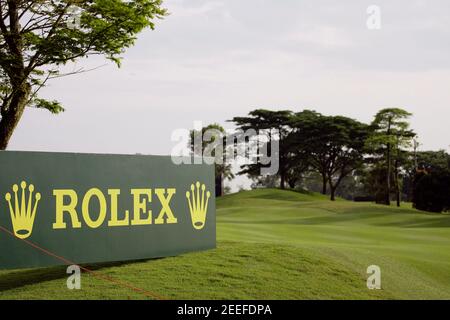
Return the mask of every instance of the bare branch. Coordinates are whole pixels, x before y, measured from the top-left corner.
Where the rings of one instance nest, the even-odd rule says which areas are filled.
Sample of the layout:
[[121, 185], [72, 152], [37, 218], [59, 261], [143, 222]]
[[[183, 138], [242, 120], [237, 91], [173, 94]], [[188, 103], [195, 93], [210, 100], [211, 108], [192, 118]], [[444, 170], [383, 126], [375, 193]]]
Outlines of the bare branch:
[[34, 91], [31, 95], [27, 103], [27, 105], [36, 97], [38, 93], [46, 84], [49, 80], [60, 78], [73, 75], [85, 73], [93, 71], [101, 68], [107, 65], [108, 64], [104, 64], [90, 69], [78, 68], [80, 69], [67, 73], [63, 74], [59, 74], [52, 76], [53, 71], [52, 70], [48, 71], [46, 78], [42, 81], [42, 82]]

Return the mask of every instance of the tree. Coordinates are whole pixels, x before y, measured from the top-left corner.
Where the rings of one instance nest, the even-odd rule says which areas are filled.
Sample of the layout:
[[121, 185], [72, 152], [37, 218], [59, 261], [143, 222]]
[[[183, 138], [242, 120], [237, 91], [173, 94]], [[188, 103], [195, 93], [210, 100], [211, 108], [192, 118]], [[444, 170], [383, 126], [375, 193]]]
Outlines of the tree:
[[[193, 130], [190, 135], [189, 147], [193, 155], [203, 157], [206, 151], [213, 157], [215, 158], [215, 192], [216, 198], [225, 195], [224, 180], [227, 179], [233, 179], [232, 166], [230, 163], [226, 163], [226, 155], [223, 151], [223, 147], [225, 144], [225, 131], [223, 127], [217, 124], [211, 124], [202, 128], [201, 132]], [[196, 148], [195, 141], [197, 137], [201, 139], [200, 148]], [[221, 152], [216, 152], [216, 145], [221, 148]]]
[[[162, 0], [22, 0], [1, 0], [0, 6], [0, 151], [5, 149], [26, 107], [34, 107], [44, 109], [56, 114], [65, 110], [59, 102], [46, 100], [38, 97], [38, 92], [49, 80], [66, 75], [60, 72], [61, 65], [92, 55], [102, 55], [120, 65], [121, 55], [125, 49], [133, 45], [137, 34], [146, 27], [154, 28], [154, 20], [166, 16], [166, 10], [161, 7]], [[79, 69], [69, 74], [84, 72]], [[79, 19], [79, 25], [74, 25], [74, 21]]]
[[303, 174], [302, 179], [299, 185], [298, 189], [307, 191], [314, 192], [322, 193], [323, 189], [323, 184], [322, 176], [320, 173], [315, 170], [309, 170], [311, 171], [307, 171]]
[[400, 206], [400, 196], [399, 169], [400, 159], [402, 155], [402, 149], [410, 146], [412, 140], [415, 135], [413, 131], [409, 130], [409, 123], [406, 121], [412, 114], [400, 108], [387, 108], [381, 110], [376, 114], [372, 124], [373, 133], [367, 142], [367, 147], [374, 155], [381, 155], [385, 160], [386, 175], [385, 176], [385, 204], [390, 205], [390, 197], [392, 188], [393, 160], [394, 158], [394, 171], [397, 201], [397, 205]]
[[433, 171], [439, 171], [450, 170], [450, 155], [444, 150], [440, 150], [438, 151], [427, 151], [417, 152], [416, 154], [417, 170], [430, 172]]
[[[262, 109], [257, 109], [250, 112], [248, 117], [234, 117], [231, 121], [235, 123], [240, 130], [244, 131], [251, 129], [261, 133], [262, 130], [268, 131], [269, 139], [268, 145], [270, 146], [270, 141], [273, 139], [279, 139], [279, 166], [280, 188], [284, 190], [289, 167], [289, 157], [290, 147], [286, 140], [286, 138], [290, 130], [290, 124], [292, 116], [292, 111], [286, 110], [278, 111], [274, 111]], [[246, 174], [250, 176], [258, 176], [262, 165], [259, 161], [257, 163], [244, 166], [242, 171], [238, 174]], [[273, 132], [274, 129], [276, 133]]]
[[429, 173], [425, 172], [419, 172], [415, 180], [414, 195], [414, 207], [420, 210], [439, 213], [443, 211], [450, 210], [450, 170], [436, 170]]
[[[322, 180], [322, 188], [321, 192], [325, 195], [327, 192], [328, 181], [325, 168], [325, 163], [321, 163], [315, 162], [314, 158], [317, 159], [317, 157], [312, 157], [311, 153], [316, 146], [314, 135], [321, 130], [317, 130], [323, 115], [311, 110], [304, 110], [295, 114], [290, 124], [294, 128], [288, 138], [289, 140], [290, 150], [293, 154], [293, 162], [298, 162], [307, 172], [310, 165], [321, 174]], [[326, 153], [326, 148], [320, 149]], [[322, 152], [322, 160], [325, 157]], [[320, 152], [319, 150], [315, 150], [316, 152]]]
[[251, 185], [251, 189], [266, 188], [276, 188], [279, 183], [279, 178], [277, 175], [273, 175], [261, 176], [262, 175], [256, 176], [256, 175], [251, 177], [253, 181]]
[[330, 188], [330, 199], [334, 202], [337, 189], [343, 180], [357, 169], [361, 167], [364, 159], [364, 151], [365, 141], [368, 135], [368, 126], [355, 120], [341, 116], [324, 116], [309, 110], [296, 114], [293, 134], [297, 139], [297, 148], [301, 149], [303, 155], [308, 156], [310, 165], [314, 168], [322, 175], [323, 183], [323, 192], [325, 195], [327, 183]]
[[[422, 197], [421, 194], [415, 191], [415, 187], [417, 186], [419, 181], [424, 175], [429, 174], [438, 175], [450, 171], [450, 155], [444, 150], [437, 151], [423, 151], [410, 154], [411, 160], [405, 168], [407, 173], [403, 180], [403, 192], [408, 195], [409, 201], [416, 203], [416, 196]], [[422, 191], [424, 189], [422, 183]]]
[[400, 207], [401, 200], [401, 196], [403, 185], [402, 185], [404, 178], [407, 174], [405, 168], [407, 168], [412, 159], [411, 160], [410, 153], [402, 148], [411, 147], [411, 141], [416, 135], [411, 131], [403, 130], [396, 133], [395, 155], [394, 162], [394, 180], [396, 200], [397, 207]]

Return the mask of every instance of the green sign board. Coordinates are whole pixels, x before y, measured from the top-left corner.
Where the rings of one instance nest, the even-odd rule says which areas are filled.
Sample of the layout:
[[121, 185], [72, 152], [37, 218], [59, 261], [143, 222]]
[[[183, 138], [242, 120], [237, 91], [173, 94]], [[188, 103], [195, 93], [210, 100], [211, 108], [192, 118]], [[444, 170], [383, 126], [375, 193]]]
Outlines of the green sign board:
[[170, 157], [162, 156], [86, 154], [0, 151], [0, 268], [24, 268], [64, 264], [69, 261], [75, 264], [131, 260], [171, 256], [192, 251], [216, 248], [216, 236], [214, 182], [214, 165], [175, 165]]

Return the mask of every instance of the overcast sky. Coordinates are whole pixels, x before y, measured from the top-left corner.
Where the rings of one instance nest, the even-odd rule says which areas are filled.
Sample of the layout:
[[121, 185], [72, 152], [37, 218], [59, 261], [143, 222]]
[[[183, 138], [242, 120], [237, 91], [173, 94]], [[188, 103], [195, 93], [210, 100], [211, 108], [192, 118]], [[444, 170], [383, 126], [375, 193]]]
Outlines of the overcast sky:
[[[342, 114], [368, 123], [381, 107], [402, 107], [414, 113], [411, 126], [419, 133], [422, 149], [450, 149], [450, 87], [450, 2], [446, 0], [376, 0], [372, 1], [298, 0], [166, 0], [165, 5], [171, 15], [157, 22], [155, 31], [148, 30], [140, 34], [135, 46], [125, 54], [122, 69], [98, 57], [78, 62], [77, 67], [102, 67], [92, 72], [56, 80], [42, 91], [42, 96], [61, 101], [68, 111], [56, 117], [43, 110], [28, 109], [12, 139], [9, 150], [22, 150], [117, 153], [168, 154], [174, 145], [170, 139], [172, 130], [179, 128], [192, 128], [194, 119], [207, 123], [216, 122], [231, 126], [226, 120], [258, 108], [301, 110], [307, 108], [326, 114]], [[369, 30], [366, 26], [368, 5], [378, 5], [381, 10], [381, 30]]]

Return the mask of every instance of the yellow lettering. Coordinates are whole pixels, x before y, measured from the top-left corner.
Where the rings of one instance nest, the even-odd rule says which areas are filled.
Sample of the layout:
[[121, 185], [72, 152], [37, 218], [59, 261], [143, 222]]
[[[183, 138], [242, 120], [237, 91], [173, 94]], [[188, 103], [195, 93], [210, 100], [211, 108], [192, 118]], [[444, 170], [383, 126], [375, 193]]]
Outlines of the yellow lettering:
[[[106, 217], [107, 210], [107, 206], [105, 197], [100, 190], [96, 188], [91, 188], [85, 195], [83, 199], [82, 206], [82, 214], [85, 222], [88, 226], [92, 228], [96, 228], [100, 226], [104, 221]], [[90, 201], [93, 196], [97, 197], [99, 204], [99, 215], [96, 221], [91, 219], [89, 212], [89, 205]]]
[[[162, 205], [162, 208], [158, 216], [155, 220], [155, 224], [163, 224], [164, 222], [164, 216], [166, 216], [166, 223], [168, 224], [172, 224], [177, 223], [177, 218], [175, 218], [171, 209], [169, 203], [172, 197], [176, 192], [176, 189], [172, 188], [166, 189], [155, 189], [155, 192]], [[165, 195], [166, 191], [167, 193], [167, 198]]]
[[[131, 193], [133, 196], [133, 201], [134, 205], [133, 209], [133, 218], [131, 222], [132, 225], [147, 225], [152, 223], [152, 211], [150, 210], [147, 211], [147, 202], [151, 202], [152, 194], [151, 189], [131, 189]], [[147, 213], [147, 218], [142, 219], [141, 214], [143, 213]], [[141, 196], [145, 196], [143, 195], [147, 196], [148, 200], [141, 200]]]
[[120, 195], [120, 190], [118, 189], [110, 189], [109, 188], [108, 193], [110, 196], [111, 202], [110, 206], [111, 214], [111, 218], [109, 222], [108, 220], [108, 226], [125, 226], [129, 225], [129, 215], [128, 211], [125, 212], [125, 216], [124, 219], [120, 220], [118, 218], [118, 195]]
[[[78, 199], [77, 195], [75, 191], [70, 189], [68, 190], [53, 190], [53, 194], [56, 198], [56, 220], [53, 224], [53, 229], [65, 229], [66, 225], [63, 214], [65, 212], [69, 213], [72, 223], [72, 228], [80, 228], [81, 226], [76, 210], [77, 202], [78, 204]], [[64, 197], [66, 196], [70, 198], [69, 204], [65, 205], [64, 202]]]

